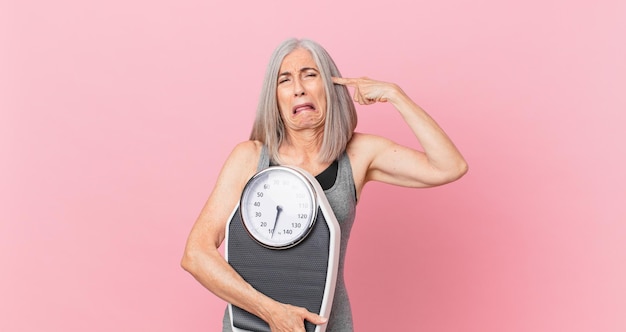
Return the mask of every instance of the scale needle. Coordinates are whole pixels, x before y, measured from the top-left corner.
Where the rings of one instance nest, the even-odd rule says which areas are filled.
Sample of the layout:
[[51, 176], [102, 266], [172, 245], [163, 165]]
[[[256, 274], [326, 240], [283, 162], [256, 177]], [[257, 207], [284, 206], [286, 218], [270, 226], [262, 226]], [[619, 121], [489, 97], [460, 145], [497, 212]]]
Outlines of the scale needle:
[[271, 237], [272, 239], [276, 228], [278, 218], [283, 209], [282, 206], [278, 205], [276, 207], [277, 212], [274, 224], [272, 231]]

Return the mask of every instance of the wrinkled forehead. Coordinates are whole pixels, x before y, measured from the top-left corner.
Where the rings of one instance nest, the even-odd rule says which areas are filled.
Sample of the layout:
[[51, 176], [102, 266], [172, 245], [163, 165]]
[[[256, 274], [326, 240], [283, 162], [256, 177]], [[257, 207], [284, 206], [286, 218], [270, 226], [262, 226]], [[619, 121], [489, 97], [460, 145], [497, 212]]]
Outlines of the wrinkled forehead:
[[279, 75], [283, 73], [292, 73], [298, 72], [305, 68], [311, 68], [315, 69], [319, 71], [318, 66], [310, 51], [303, 48], [296, 48], [284, 58], [281, 64], [279, 71]]

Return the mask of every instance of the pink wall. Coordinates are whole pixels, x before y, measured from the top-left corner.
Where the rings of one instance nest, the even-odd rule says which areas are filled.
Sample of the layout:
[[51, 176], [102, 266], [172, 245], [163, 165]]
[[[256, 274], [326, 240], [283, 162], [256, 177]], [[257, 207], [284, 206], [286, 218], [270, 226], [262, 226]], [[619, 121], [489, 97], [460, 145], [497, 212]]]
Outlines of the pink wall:
[[[348, 254], [347, 275], [358, 331], [626, 331], [626, 156], [624, 152], [626, 113], [626, 2], [617, 0], [575, 2], [562, 0], [500, 1], [335, 1], [309, 2], [277, 1], [127, 1], [23, 1], [1, 2], [0, 8], [0, 331], [218, 331], [224, 303], [203, 289], [178, 266], [186, 236], [214, 182], [221, 164], [233, 145], [247, 138], [266, 61], [275, 45], [287, 37], [309, 37], [325, 45], [346, 76], [369, 76], [398, 83], [435, 117], [457, 143], [470, 164], [470, 172], [459, 182], [435, 189], [411, 190], [370, 183], [364, 192]], [[416, 144], [396, 113], [386, 105], [360, 108], [359, 130], [381, 134], [403, 143]]]

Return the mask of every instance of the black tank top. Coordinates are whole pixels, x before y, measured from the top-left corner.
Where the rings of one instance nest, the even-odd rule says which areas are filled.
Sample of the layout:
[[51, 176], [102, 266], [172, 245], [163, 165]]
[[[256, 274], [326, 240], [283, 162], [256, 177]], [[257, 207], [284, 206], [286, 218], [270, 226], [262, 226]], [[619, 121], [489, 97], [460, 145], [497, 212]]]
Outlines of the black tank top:
[[[337, 177], [338, 169], [338, 160], [336, 160], [323, 171], [315, 177], [319, 183], [323, 190], [327, 190], [333, 187], [335, 183]], [[278, 165], [275, 162], [271, 161], [269, 166], [274, 166]]]

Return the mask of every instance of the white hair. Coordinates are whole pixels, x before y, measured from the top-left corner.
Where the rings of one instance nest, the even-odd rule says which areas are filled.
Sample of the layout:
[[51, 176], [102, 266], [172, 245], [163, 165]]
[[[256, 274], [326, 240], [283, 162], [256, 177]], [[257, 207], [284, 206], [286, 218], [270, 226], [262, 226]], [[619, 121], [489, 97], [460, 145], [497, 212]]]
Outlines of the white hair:
[[320, 162], [331, 162], [337, 159], [345, 150], [347, 144], [352, 136], [357, 124], [357, 115], [354, 104], [346, 86], [333, 84], [332, 77], [341, 77], [339, 70], [327, 51], [319, 44], [311, 40], [294, 38], [284, 41], [276, 48], [271, 57], [265, 75], [250, 139], [260, 141], [267, 146], [271, 159], [280, 163], [280, 158], [277, 151], [285, 138], [285, 128], [280, 113], [276, 94], [279, 71], [284, 58], [296, 49], [304, 49], [310, 52], [320, 72], [326, 94], [327, 109], [323, 140], [320, 155]]

